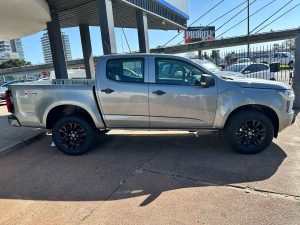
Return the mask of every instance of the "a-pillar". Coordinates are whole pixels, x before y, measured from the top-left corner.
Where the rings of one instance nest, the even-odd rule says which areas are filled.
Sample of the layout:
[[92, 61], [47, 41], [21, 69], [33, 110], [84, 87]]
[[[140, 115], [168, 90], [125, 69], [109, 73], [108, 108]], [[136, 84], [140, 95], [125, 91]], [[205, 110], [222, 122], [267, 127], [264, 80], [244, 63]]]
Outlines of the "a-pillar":
[[95, 68], [93, 56], [92, 52], [92, 48], [90, 35], [89, 26], [87, 25], [82, 25], [84, 24], [80, 25], [79, 26], [81, 39], [83, 55], [86, 74], [86, 78], [89, 79], [94, 79], [95, 77]]
[[113, 11], [112, 4], [112, 0], [98, 0], [99, 2], [99, 13], [100, 25], [102, 41], [104, 55], [112, 54], [117, 53], [116, 40], [115, 35]]
[[141, 10], [137, 10], [136, 12], [137, 28], [138, 32], [139, 48], [141, 53], [150, 53], [149, 43], [148, 30], [148, 25], [147, 14], [146, 12]]
[[68, 79], [67, 69], [64, 52], [63, 44], [62, 40], [58, 14], [55, 10], [51, 10], [51, 17], [52, 21], [47, 23], [48, 36], [49, 38], [50, 46], [52, 55], [52, 59], [56, 78], [59, 79]]

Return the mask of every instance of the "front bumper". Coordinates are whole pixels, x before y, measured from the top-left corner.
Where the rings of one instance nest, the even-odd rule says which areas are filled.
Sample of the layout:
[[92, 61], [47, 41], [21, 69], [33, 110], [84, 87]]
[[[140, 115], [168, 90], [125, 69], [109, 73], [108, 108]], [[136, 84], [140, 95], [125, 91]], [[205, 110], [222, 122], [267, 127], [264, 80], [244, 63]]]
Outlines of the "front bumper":
[[296, 118], [294, 117], [296, 116], [293, 110], [289, 113], [285, 113], [280, 115], [279, 118], [280, 123], [279, 124], [279, 132], [290, 126], [294, 123]]
[[21, 126], [18, 120], [15, 116], [11, 115], [9, 115], [8, 118], [8, 122], [11, 126], [20, 127]]
[[290, 124], [294, 124], [296, 120], [296, 115], [295, 112], [292, 120], [292, 123]]

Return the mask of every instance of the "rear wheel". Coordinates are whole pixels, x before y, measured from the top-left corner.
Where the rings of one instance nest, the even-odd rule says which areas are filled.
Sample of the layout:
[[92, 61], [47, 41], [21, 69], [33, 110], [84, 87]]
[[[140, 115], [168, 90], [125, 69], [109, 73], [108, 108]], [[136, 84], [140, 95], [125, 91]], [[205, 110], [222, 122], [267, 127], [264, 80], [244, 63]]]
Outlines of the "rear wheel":
[[230, 118], [226, 127], [226, 131], [227, 137], [231, 146], [236, 150], [241, 153], [246, 154], [254, 154], [262, 151], [268, 147], [272, 141], [274, 134], [274, 127], [270, 119], [261, 112], [253, 111], [241, 111]]
[[83, 118], [79, 115], [70, 115], [72, 116], [67, 116], [59, 120], [54, 124], [52, 134], [54, 142], [58, 149], [64, 153], [68, 155], [79, 155], [83, 154], [87, 152], [92, 148], [94, 143], [96, 130], [92, 123], [87, 120], [88, 119]]

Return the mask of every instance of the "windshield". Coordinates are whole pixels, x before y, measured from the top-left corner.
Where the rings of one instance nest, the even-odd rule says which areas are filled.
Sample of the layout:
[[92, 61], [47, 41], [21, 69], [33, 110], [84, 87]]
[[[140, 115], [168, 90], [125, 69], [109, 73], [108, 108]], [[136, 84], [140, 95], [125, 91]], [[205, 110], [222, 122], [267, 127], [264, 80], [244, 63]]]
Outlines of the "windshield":
[[209, 71], [214, 73], [219, 72], [221, 71], [219, 67], [211, 62], [206, 60], [194, 59], [193, 61], [195, 62], [201, 66]]
[[245, 65], [244, 65], [235, 64], [231, 65], [225, 68], [224, 71], [240, 72], [242, 71], [245, 66]]

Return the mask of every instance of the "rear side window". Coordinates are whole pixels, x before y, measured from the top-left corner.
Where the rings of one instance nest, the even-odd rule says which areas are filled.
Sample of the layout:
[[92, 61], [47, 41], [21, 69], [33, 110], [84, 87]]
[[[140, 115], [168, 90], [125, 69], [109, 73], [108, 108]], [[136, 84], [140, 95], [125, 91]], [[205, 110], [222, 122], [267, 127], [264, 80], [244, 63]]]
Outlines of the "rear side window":
[[110, 60], [107, 62], [106, 71], [106, 75], [108, 79], [121, 82], [138, 83], [143, 83], [144, 81], [144, 60], [142, 59], [112, 59], [114, 60]]

